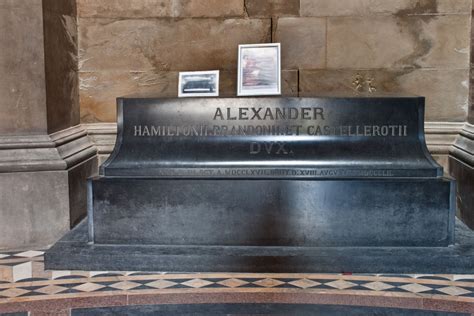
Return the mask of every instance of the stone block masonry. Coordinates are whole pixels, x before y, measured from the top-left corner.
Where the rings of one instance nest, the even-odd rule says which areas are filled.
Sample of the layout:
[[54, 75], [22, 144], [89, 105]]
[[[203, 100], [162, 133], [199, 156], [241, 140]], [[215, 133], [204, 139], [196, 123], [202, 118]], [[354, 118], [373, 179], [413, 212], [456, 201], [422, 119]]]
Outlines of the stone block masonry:
[[287, 87], [282, 90], [285, 96], [306, 96], [331, 93], [354, 93], [371, 91], [408, 93], [427, 96], [426, 120], [430, 121], [464, 122], [468, 116], [469, 106], [470, 32], [472, 0], [397, 0], [393, 1], [273, 0], [196, 1], [162, 0], [105, 1], [77, 0], [79, 48], [80, 111], [82, 123], [115, 122], [115, 97], [138, 92], [153, 92], [165, 97], [177, 96], [177, 73], [184, 70], [222, 70], [222, 96], [236, 96], [237, 44], [252, 43], [281, 42], [283, 78]]

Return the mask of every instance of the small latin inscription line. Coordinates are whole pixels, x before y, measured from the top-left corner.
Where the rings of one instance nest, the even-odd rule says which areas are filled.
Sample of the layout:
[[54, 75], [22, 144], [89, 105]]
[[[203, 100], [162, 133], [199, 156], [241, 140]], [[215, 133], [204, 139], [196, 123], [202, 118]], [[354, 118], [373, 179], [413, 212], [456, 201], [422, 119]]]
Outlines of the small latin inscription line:
[[133, 125], [133, 136], [138, 137], [189, 137], [244, 136], [331, 136], [354, 137], [408, 137], [408, 129], [407, 125], [348, 125], [340, 126], [318, 125], [214, 125], [192, 125], [188, 126], [166, 125]]

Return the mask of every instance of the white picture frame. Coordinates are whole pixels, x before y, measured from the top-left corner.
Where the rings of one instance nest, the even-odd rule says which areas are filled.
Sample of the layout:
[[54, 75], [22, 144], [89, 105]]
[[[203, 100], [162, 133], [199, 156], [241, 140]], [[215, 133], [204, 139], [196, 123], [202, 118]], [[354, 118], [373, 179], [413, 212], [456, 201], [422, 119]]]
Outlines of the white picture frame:
[[238, 73], [237, 96], [243, 96], [272, 95], [281, 95], [281, 47], [280, 43], [266, 43], [264, 44], [247, 44], [239, 45], [238, 52]]
[[185, 97], [215, 97], [219, 96], [219, 70], [214, 70], [210, 71], [201, 71], [179, 72], [178, 93], [178, 97], [182, 98]]

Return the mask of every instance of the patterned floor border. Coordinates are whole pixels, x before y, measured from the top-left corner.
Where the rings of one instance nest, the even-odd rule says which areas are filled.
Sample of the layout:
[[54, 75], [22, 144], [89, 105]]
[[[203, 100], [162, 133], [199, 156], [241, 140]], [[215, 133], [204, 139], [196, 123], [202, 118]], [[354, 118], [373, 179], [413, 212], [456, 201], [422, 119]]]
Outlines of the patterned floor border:
[[278, 303], [321, 304], [390, 307], [407, 308], [468, 313], [474, 314], [474, 275], [409, 275], [351, 274], [296, 274], [200, 273], [178, 274], [139, 272], [83, 271], [44, 271], [43, 251], [31, 250], [20, 252], [8, 252], [0, 253], [0, 313], [29, 312], [34, 315], [69, 315], [71, 309], [85, 307], [96, 307], [150, 304], [238, 303]]

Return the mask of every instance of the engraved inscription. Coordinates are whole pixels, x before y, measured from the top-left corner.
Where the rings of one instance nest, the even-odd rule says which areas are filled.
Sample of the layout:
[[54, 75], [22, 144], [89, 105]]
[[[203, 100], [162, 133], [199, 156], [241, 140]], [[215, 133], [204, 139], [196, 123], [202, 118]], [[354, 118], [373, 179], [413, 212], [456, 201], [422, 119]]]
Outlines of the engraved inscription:
[[[324, 108], [318, 107], [278, 107], [274, 108], [268, 107], [253, 107], [223, 108], [217, 107], [212, 116], [212, 121], [242, 122], [243, 124], [207, 125], [209, 124], [193, 125], [133, 125], [133, 136], [140, 137], [201, 137], [258, 136], [331, 136], [354, 137], [408, 137], [408, 125], [350, 125], [332, 126], [323, 123], [327, 118]], [[255, 124], [254, 121], [264, 121], [269, 124]], [[289, 122], [301, 122], [300, 126]], [[246, 124], [245, 121], [253, 121]]]
[[250, 149], [249, 153], [252, 155], [262, 154], [261, 153], [269, 155], [289, 155], [294, 154], [293, 150], [291, 148], [290, 144], [289, 144], [285, 142], [251, 142], [250, 145]]
[[182, 176], [198, 176], [221, 177], [237, 176], [248, 177], [324, 177], [390, 177], [397, 176], [397, 172], [393, 170], [387, 169], [343, 169], [321, 168], [302, 169], [264, 168], [218, 168], [214, 169], [198, 168], [175, 168], [171, 169], [165, 168], [163, 169], [155, 170], [159, 176], [169, 177]]
[[249, 108], [245, 107], [241, 107], [237, 109], [229, 108], [224, 109], [217, 107], [214, 115], [213, 120], [276, 120], [274, 121], [282, 120], [325, 120], [324, 115], [324, 109], [319, 107], [305, 107], [297, 108], [293, 107], [281, 108], [272, 108], [268, 107], [264, 108], [261, 107], [257, 108], [253, 107]]
[[340, 126], [318, 125], [310, 125], [306, 126], [300, 125], [288, 125], [284, 126], [276, 125], [203, 125], [183, 126], [169, 125], [165, 126], [145, 125], [133, 125], [133, 136], [142, 137], [186, 137], [229, 136], [329, 136], [362, 137], [404, 137], [408, 136], [408, 129], [407, 125], [346, 125]]

